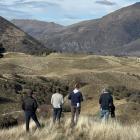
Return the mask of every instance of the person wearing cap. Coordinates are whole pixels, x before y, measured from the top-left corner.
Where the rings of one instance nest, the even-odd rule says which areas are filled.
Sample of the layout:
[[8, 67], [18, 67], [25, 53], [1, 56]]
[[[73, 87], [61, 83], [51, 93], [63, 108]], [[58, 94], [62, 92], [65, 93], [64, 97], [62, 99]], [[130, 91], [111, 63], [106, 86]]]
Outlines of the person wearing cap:
[[72, 114], [71, 123], [72, 127], [73, 126], [77, 124], [81, 109], [81, 102], [83, 101], [83, 97], [81, 92], [79, 91], [80, 85], [79, 84], [75, 84], [75, 88], [68, 96], [68, 98], [71, 102], [71, 116]]
[[51, 103], [53, 107], [53, 122], [55, 123], [57, 120], [60, 124], [60, 120], [62, 111], [62, 106], [64, 102], [63, 97], [62, 93], [61, 95], [60, 92], [60, 88], [57, 88], [56, 91], [57, 92], [53, 94], [51, 98]]
[[101, 112], [101, 116], [100, 116], [102, 120], [107, 121], [109, 117], [110, 111], [110, 107], [114, 105], [113, 102], [113, 96], [112, 98], [111, 94], [107, 88], [103, 89], [99, 99], [99, 101]]
[[29, 127], [30, 119], [32, 118], [36, 124], [36, 125], [39, 129], [41, 126], [38, 120], [36, 115], [36, 111], [38, 107], [36, 99], [33, 97], [33, 91], [31, 90], [27, 90], [27, 92], [26, 90], [27, 96], [24, 100], [23, 98], [22, 105], [22, 109], [24, 110], [25, 114], [26, 127], [26, 131], [29, 132]]

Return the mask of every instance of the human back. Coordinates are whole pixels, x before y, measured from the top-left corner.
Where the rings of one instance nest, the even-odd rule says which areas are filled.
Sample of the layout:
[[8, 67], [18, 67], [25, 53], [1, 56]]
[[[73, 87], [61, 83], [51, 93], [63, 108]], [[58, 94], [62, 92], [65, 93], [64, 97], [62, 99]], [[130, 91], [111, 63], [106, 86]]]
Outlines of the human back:
[[57, 92], [58, 93], [55, 93], [52, 95], [51, 102], [54, 108], [61, 108], [61, 107], [63, 103], [63, 95]]
[[23, 106], [23, 110], [30, 111], [31, 111], [35, 112], [37, 108], [37, 104], [35, 99], [31, 96], [29, 96], [25, 98], [23, 102], [24, 103]]
[[109, 110], [111, 105], [113, 104], [113, 100], [111, 94], [109, 92], [106, 92], [102, 93], [102, 94], [100, 98], [100, 101], [99, 101], [101, 105], [101, 108], [104, 110]]
[[82, 94], [79, 90], [75, 89], [70, 93], [69, 98], [71, 101], [71, 105], [73, 106], [77, 106], [77, 104], [78, 102], [80, 106], [82, 100], [83, 100]]
[[36, 99], [33, 97], [33, 91], [32, 90], [28, 90], [27, 92], [28, 96], [27, 97], [23, 99], [22, 106], [23, 111], [24, 109], [25, 117], [26, 127], [26, 131], [29, 132], [29, 127], [31, 117], [32, 118], [36, 124], [36, 125], [39, 129], [41, 126], [37, 118], [36, 113], [37, 107], [38, 107]]
[[76, 85], [75, 83], [75, 88], [68, 96], [68, 98], [71, 102], [71, 126], [73, 126], [77, 124], [78, 120], [81, 110], [81, 102], [83, 101], [83, 97], [82, 94], [79, 89], [80, 87], [81, 86], [77, 83]]
[[62, 110], [62, 106], [64, 102], [63, 97], [62, 93], [61, 95], [60, 92], [61, 91], [60, 88], [57, 88], [56, 91], [57, 92], [53, 94], [51, 98], [51, 103], [53, 107], [53, 121], [55, 124], [56, 120], [60, 123], [60, 121]]
[[109, 89], [104, 89], [101, 94], [99, 99], [100, 109], [101, 109], [100, 116], [102, 120], [107, 121], [109, 117], [110, 111], [111, 106], [113, 106], [113, 98], [110, 92], [109, 93]]

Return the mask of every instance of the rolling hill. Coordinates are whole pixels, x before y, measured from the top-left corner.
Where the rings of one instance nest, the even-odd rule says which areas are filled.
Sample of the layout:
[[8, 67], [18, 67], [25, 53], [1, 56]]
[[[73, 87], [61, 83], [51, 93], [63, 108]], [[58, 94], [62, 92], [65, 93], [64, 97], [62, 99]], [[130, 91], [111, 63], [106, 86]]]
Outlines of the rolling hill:
[[[15, 92], [15, 86], [20, 85], [24, 88], [30, 88], [37, 93], [36, 94], [39, 104], [50, 104], [50, 98], [53, 91], [53, 87], [60, 86], [63, 92], [62, 93], [65, 97], [69, 93], [65, 87], [68, 86], [70, 91], [72, 89], [75, 82], [79, 82], [82, 84], [81, 91], [83, 92], [85, 99], [82, 106], [82, 114], [94, 116], [99, 116], [99, 110], [98, 99], [101, 91], [104, 87], [109, 86], [113, 92], [116, 107], [116, 111], [117, 117], [122, 122], [127, 123], [133, 121], [139, 120], [140, 110], [139, 106], [140, 100], [139, 96], [140, 94], [140, 77], [139, 73], [140, 69], [140, 64], [135, 57], [121, 57], [107, 56], [103, 56], [80, 54], [62, 54], [54, 53], [49, 55], [45, 57], [35, 56], [25, 54], [15, 53], [7, 53], [1, 60], [0, 65], [1, 69], [0, 74], [0, 86], [1, 88], [0, 97], [6, 101], [5, 103], [1, 103], [1, 109], [0, 113], [7, 113], [12, 111], [16, 111], [20, 110], [20, 104], [19, 106], [21, 95], [16, 93]], [[69, 110], [66, 98], [65, 101], [64, 109]], [[11, 100], [13, 102], [7, 102]], [[130, 111], [125, 111], [128, 109]]]
[[44, 53], [48, 54], [50, 51], [50, 50], [46, 48], [40, 43], [35, 39], [17, 27], [13, 24], [8, 21], [2, 17], [0, 17], [0, 42], [1, 46], [5, 49], [5, 51], [17, 52], [21, 52], [29, 54], [40, 54]]
[[[101, 19], [85, 21], [65, 27], [63, 30], [53, 33], [49, 36], [48, 34], [46, 38], [41, 39], [42, 42], [46, 47], [62, 52], [91, 53], [105, 55], [127, 55], [140, 56], [140, 51], [139, 47], [140, 43], [140, 2], [136, 3], [136, 4], [123, 8], [101, 18]], [[26, 28], [26, 30], [29, 34], [31, 28], [27, 29], [29, 25], [27, 24], [23, 26], [18, 25], [23, 29]], [[43, 37], [39, 36], [36, 38], [39, 39]]]

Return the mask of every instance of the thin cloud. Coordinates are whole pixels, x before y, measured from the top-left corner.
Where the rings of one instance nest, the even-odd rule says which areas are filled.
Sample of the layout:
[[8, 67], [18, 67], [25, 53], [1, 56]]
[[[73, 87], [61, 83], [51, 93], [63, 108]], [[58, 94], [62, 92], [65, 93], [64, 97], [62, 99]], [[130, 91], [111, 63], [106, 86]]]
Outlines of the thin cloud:
[[62, 24], [66, 25], [70, 25], [70, 24], [85, 20], [100, 18], [105, 15], [116, 10], [125, 6], [127, 6], [139, 1], [140, 0], [0, 0], [0, 16], [2, 16], [9, 19], [13, 18], [15, 19], [22, 18], [42, 20], [51, 22], [51, 21]]
[[116, 5], [116, 3], [114, 2], [112, 2], [108, 0], [99, 0], [95, 2], [95, 3], [103, 5], [110, 6]]
[[31, 5], [37, 7], [46, 7], [50, 6], [55, 7], [59, 7], [61, 5], [54, 3], [41, 1], [40, 2], [38, 1], [31, 1], [29, 2], [23, 2], [19, 4], [22, 5], [28, 5], [26, 6]]

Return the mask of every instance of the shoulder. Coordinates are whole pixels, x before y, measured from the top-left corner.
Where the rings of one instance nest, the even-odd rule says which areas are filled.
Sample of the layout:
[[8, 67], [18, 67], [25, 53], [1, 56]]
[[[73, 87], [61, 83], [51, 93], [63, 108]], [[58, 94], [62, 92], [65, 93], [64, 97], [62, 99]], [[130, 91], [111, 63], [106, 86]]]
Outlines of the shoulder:
[[36, 99], [35, 98], [31, 98], [33, 102], [34, 100], [36, 103]]
[[22, 100], [25, 102], [27, 102], [32, 101], [32, 98], [28, 97], [26, 97]]
[[113, 99], [113, 97], [110, 93], [110, 98]]
[[55, 95], [55, 94], [56, 93], [52, 94], [52, 97], [56, 96]]
[[101, 93], [100, 98], [102, 98], [106, 97], [106, 94], [105, 93]]
[[79, 91], [78, 93], [81, 97], [82, 96], [82, 92]]
[[58, 93], [59, 97], [63, 97], [63, 96], [60, 92], [59, 95]]
[[69, 95], [73, 95], [75, 93], [73, 91], [69, 93]]
[[27, 97], [23, 97], [22, 102], [23, 100], [23, 102], [27, 100]]
[[82, 96], [82, 93], [80, 91], [75, 94], [78, 96]]

